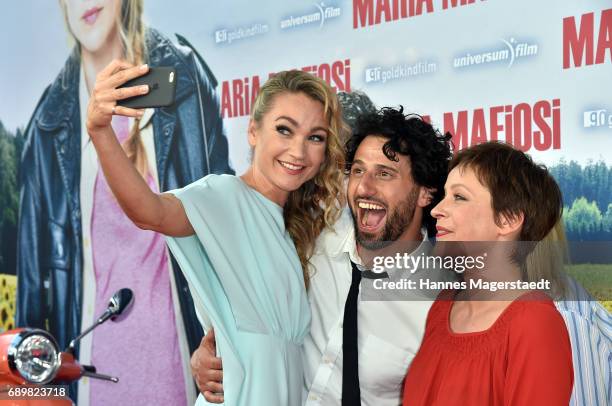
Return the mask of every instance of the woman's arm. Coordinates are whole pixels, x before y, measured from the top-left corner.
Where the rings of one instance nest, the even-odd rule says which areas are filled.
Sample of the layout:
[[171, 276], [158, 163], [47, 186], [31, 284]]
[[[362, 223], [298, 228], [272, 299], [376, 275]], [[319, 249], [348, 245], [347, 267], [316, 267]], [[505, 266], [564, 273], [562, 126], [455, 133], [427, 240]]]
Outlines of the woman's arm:
[[87, 117], [87, 129], [97, 152], [100, 163], [110, 188], [126, 215], [139, 227], [172, 236], [187, 236], [195, 233], [178, 198], [171, 194], [156, 194], [152, 192], [145, 181], [128, 158], [118, 141], [111, 126], [112, 114], [138, 118], [142, 117], [143, 111], [116, 105], [117, 100], [148, 93], [148, 86], [137, 86], [119, 89], [116, 88], [131, 79], [145, 74], [149, 69], [146, 65], [135, 67], [127, 62], [115, 60], [96, 77], [96, 83], [89, 102]]

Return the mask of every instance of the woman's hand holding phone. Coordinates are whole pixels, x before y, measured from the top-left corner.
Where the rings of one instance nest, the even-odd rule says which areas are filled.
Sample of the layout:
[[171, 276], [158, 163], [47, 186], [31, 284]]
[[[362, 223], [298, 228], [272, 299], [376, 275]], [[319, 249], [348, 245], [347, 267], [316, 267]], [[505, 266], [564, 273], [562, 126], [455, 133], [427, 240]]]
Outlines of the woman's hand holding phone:
[[113, 114], [139, 118], [143, 116], [143, 110], [118, 105], [116, 101], [147, 94], [149, 89], [147, 85], [132, 86], [117, 88], [131, 80], [147, 73], [149, 69], [147, 65], [135, 66], [123, 61], [115, 60], [97, 76], [93, 92], [90, 97], [87, 116], [87, 130], [97, 153], [99, 161], [109, 186], [126, 215], [140, 228], [154, 231], [173, 236], [187, 236], [195, 233], [178, 198], [171, 194], [157, 194], [153, 192], [127, 156], [118, 141], [111, 125]]
[[140, 118], [144, 112], [142, 109], [135, 109], [117, 105], [117, 101], [136, 96], [147, 94], [150, 88], [146, 85], [118, 88], [128, 81], [146, 74], [149, 70], [148, 65], [135, 66], [125, 61], [119, 60], [115, 60], [98, 74], [94, 88], [90, 96], [86, 123], [88, 134], [93, 138], [109, 129], [111, 125], [112, 116], [115, 114], [129, 117]]

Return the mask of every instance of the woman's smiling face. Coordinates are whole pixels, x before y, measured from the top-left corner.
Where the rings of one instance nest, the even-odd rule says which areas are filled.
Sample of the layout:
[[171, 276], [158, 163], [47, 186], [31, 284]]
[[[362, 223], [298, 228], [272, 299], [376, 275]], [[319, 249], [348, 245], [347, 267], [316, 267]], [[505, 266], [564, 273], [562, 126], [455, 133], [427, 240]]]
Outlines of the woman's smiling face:
[[324, 106], [318, 101], [314, 100], [303, 93], [286, 93], [276, 95], [269, 111], [264, 115], [259, 123], [251, 121], [249, 125], [248, 137], [250, 145], [254, 148], [253, 163], [253, 172], [260, 185], [266, 192], [267, 197], [276, 202], [283, 205], [289, 193], [296, 190], [317, 174], [325, 160], [328, 131], [328, 125], [324, 117]]

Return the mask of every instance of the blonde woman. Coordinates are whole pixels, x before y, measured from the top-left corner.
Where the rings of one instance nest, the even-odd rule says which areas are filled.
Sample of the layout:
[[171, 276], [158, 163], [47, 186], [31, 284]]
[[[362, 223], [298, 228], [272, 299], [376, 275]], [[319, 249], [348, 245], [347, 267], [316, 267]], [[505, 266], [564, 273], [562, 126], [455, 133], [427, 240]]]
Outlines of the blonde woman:
[[95, 365], [99, 372], [119, 376], [119, 383], [85, 380], [80, 383], [78, 405], [145, 404], [192, 405], [196, 394], [195, 386], [189, 376], [189, 354], [199, 343], [202, 333], [185, 280], [167, 250], [163, 236], [153, 232], [140, 230], [128, 221], [109, 189], [98, 163], [97, 155], [86, 131], [86, 109], [98, 75], [113, 59], [122, 58], [134, 64], [147, 63], [152, 66], [174, 66], [178, 72], [177, 103], [169, 109], [149, 110], [138, 120], [118, 116], [112, 123], [123, 149], [137, 168], [139, 176], [155, 191], [174, 189], [190, 183], [209, 173], [233, 173], [228, 164], [227, 141], [223, 133], [218, 102], [214, 92], [215, 80], [194, 51], [187, 46], [174, 44], [154, 29], [146, 28], [142, 23], [143, 0], [100, 0], [94, 1], [60, 0], [67, 26], [76, 46], [56, 80], [47, 88], [29, 123], [22, 165], [22, 192], [20, 204], [18, 270], [19, 279], [17, 325], [46, 328], [54, 334], [62, 348], [99, 314], [114, 291], [125, 286], [134, 290], [136, 298], [131, 314], [117, 325], [105, 325], [81, 342], [78, 355], [82, 363]]
[[115, 88], [127, 80], [142, 75], [148, 68], [117, 61], [106, 68], [99, 77], [88, 111], [87, 129], [97, 150], [104, 173], [115, 196], [130, 219], [141, 228], [169, 235], [169, 245], [188, 281], [200, 315], [205, 311], [211, 322], [206, 327], [214, 327], [219, 352], [224, 361], [225, 404], [230, 405], [300, 405], [303, 385], [301, 346], [310, 326], [310, 311], [304, 286], [308, 283], [308, 261], [316, 238], [324, 227], [332, 225], [339, 215], [342, 186], [343, 153], [340, 142], [344, 126], [335, 94], [325, 82], [305, 72], [291, 71], [278, 73], [263, 85], [255, 102], [248, 130], [248, 141], [253, 149], [252, 164], [241, 177], [211, 175], [181, 189], [164, 194], [154, 193], [143, 180], [118, 143], [110, 125], [113, 114], [138, 117], [144, 112], [115, 105], [120, 97], [144, 93], [147, 89], [132, 87], [122, 95]]

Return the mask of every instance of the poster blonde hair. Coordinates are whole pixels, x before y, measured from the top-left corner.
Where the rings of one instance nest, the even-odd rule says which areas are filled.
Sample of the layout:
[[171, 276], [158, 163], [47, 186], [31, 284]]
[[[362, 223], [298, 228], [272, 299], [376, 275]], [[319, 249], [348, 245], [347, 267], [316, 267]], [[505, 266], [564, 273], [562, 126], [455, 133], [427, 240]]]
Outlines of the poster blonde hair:
[[562, 220], [559, 220], [544, 239], [538, 242], [531, 253], [527, 256], [522, 270], [524, 280], [531, 282], [536, 282], [542, 280], [550, 281], [550, 291], [546, 292], [555, 300], [560, 300], [568, 294], [568, 289], [565, 274], [565, 265], [570, 263], [568, 244]]

